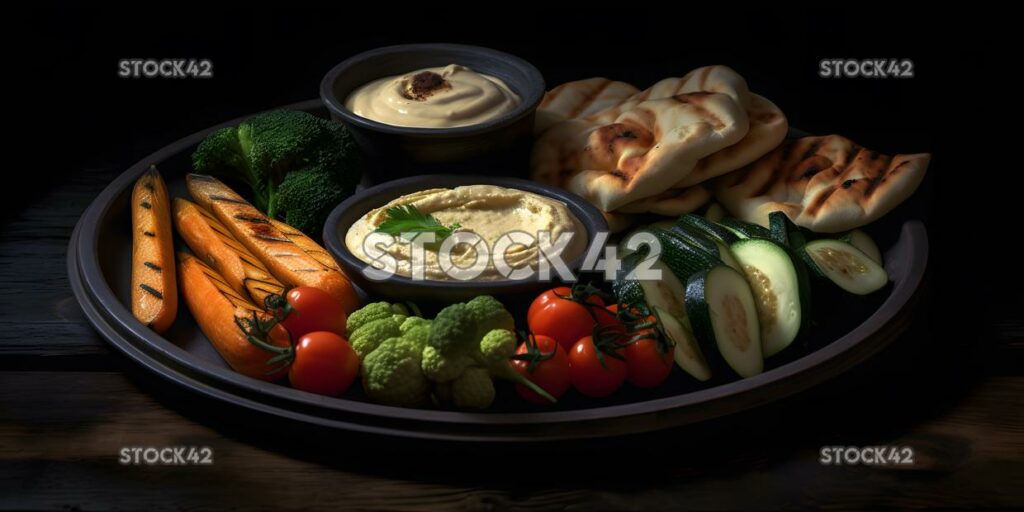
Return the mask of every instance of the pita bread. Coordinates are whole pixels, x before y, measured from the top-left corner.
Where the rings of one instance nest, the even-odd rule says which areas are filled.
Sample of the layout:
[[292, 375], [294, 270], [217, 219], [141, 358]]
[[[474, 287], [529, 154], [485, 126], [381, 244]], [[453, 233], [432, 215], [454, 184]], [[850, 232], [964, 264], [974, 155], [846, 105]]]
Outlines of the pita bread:
[[563, 84], [547, 92], [536, 110], [535, 134], [540, 134], [559, 122], [585, 117], [615, 105], [640, 92], [636, 87], [624, 82], [614, 81], [604, 78], [592, 78]]
[[671, 189], [650, 199], [644, 199], [625, 205], [616, 211], [624, 213], [649, 213], [667, 216], [676, 216], [695, 211], [708, 202], [711, 197], [711, 192], [704, 186], [699, 184], [691, 187], [676, 189]]
[[788, 123], [781, 110], [767, 99], [751, 93], [751, 105], [748, 111], [750, 127], [745, 137], [737, 143], [712, 154], [700, 160], [691, 173], [678, 183], [675, 187], [657, 195], [639, 200], [621, 207], [621, 211], [638, 213], [647, 212], [673, 216], [691, 212], [706, 202], [706, 198], [698, 203], [690, 199], [697, 199], [682, 193], [695, 185], [745, 166], [778, 146], [784, 139], [788, 129]]
[[668, 184], [677, 183], [693, 170], [700, 159], [738, 142], [748, 131], [747, 114], [729, 95], [699, 92], [642, 101], [627, 109], [613, 107], [620, 113], [606, 122], [594, 122], [594, 117], [607, 117], [605, 111], [585, 119], [565, 121], [552, 127], [536, 142], [532, 159], [532, 178], [560, 186], [586, 198], [604, 211], [613, 211], [626, 204], [663, 192]]
[[640, 103], [648, 100], [666, 98], [693, 93], [716, 93], [728, 96], [745, 110], [750, 106], [751, 96], [745, 80], [736, 72], [726, 66], [717, 65], [698, 68], [688, 73], [681, 78], [671, 78], [663, 79], [647, 89], [631, 96], [618, 104], [600, 112], [596, 112], [588, 116], [593, 121], [599, 123], [610, 123], [623, 112], [633, 109]]
[[917, 154], [888, 156], [864, 148], [841, 136], [830, 135], [787, 140], [779, 147], [745, 168], [718, 178], [714, 186], [716, 198], [735, 216], [746, 221], [766, 225], [771, 211], [783, 211], [796, 224], [816, 232], [829, 233], [841, 232], [862, 226], [879, 218], [911, 195], [923, 179], [930, 159], [930, 154]]

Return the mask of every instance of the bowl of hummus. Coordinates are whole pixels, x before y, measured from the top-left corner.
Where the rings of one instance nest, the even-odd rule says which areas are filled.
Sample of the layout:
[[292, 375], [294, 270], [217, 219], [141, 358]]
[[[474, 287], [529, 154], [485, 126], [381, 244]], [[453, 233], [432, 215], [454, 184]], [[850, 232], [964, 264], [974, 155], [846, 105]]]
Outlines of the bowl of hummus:
[[472, 174], [525, 176], [531, 143], [535, 109], [544, 95], [545, 83], [539, 71], [525, 60], [497, 50], [473, 46], [450, 44], [411, 44], [385, 47], [362, 53], [347, 59], [330, 70], [321, 82], [320, 97], [334, 120], [346, 125], [366, 155], [371, 171], [367, 174], [373, 181], [381, 182], [418, 173]]
[[395, 180], [360, 191], [333, 210], [324, 226], [324, 245], [361, 289], [374, 296], [429, 302], [466, 300], [480, 294], [507, 295], [532, 293], [566, 279], [558, 267], [576, 277], [597, 233], [608, 231], [602, 214], [584, 199], [569, 192], [535, 182], [513, 178], [454, 175], [424, 175]]

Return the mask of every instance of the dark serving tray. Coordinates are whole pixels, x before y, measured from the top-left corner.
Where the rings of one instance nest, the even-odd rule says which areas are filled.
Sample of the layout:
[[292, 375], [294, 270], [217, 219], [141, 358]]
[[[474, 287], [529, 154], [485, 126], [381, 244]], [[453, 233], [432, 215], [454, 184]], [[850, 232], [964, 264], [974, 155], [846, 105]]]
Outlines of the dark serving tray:
[[[890, 216], [872, 227], [872, 234], [880, 243], [892, 284], [871, 298], [829, 303], [828, 310], [814, 315], [816, 325], [794, 342], [800, 345], [766, 361], [766, 371], [754, 377], [732, 382], [714, 381], [700, 385], [676, 368], [667, 383], [655, 390], [643, 391], [626, 388], [608, 400], [589, 400], [571, 393], [554, 408], [536, 409], [513, 399], [508, 385], [501, 388], [494, 412], [468, 412], [399, 408], [366, 402], [358, 385], [340, 398], [323, 397], [246, 377], [231, 371], [202, 334], [184, 305], [180, 305], [177, 321], [164, 336], [159, 336], [134, 319], [126, 305], [130, 296], [130, 223], [127, 206], [134, 182], [152, 163], [160, 166], [172, 196], [184, 196], [184, 175], [190, 169], [189, 156], [196, 144], [219, 125], [181, 139], [137, 163], [112, 182], [84, 212], [73, 233], [68, 250], [68, 270], [72, 288], [87, 318], [111, 345], [153, 373], [196, 393], [268, 415], [324, 427], [385, 435], [444, 440], [518, 442], [623, 435], [700, 422], [759, 406], [817, 385], [860, 363], [896, 338], [909, 325], [928, 259], [928, 240], [923, 222]], [[327, 115], [318, 99], [284, 107]]]

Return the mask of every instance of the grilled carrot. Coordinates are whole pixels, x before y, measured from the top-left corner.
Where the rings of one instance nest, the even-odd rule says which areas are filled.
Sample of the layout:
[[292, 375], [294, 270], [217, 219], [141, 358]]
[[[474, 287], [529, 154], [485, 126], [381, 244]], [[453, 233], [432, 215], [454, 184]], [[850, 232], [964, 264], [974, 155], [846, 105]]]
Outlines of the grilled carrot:
[[199, 205], [209, 210], [228, 230], [237, 240], [259, 258], [279, 281], [289, 286], [308, 286], [320, 289], [328, 293], [341, 303], [346, 313], [350, 314], [359, 307], [359, 299], [352, 284], [342, 272], [325, 267], [274, 226], [269, 218], [216, 178], [204, 175], [190, 174], [187, 179], [188, 190]]
[[[215, 270], [192, 255], [179, 253], [179, 276], [182, 293], [185, 302], [202, 331], [231, 368], [238, 372], [251, 377], [266, 380], [275, 380], [284, 374], [285, 368], [275, 371], [278, 367], [267, 362], [275, 355], [252, 344], [239, 324], [255, 318], [267, 322], [271, 317], [250, 300], [239, 293]], [[286, 348], [289, 344], [288, 332], [280, 325], [273, 325], [266, 340], [269, 344]]]
[[321, 246], [312, 239], [297, 229], [285, 223], [271, 218], [271, 223], [305, 252], [322, 264], [326, 268], [341, 272], [341, 270], [334, 258]]
[[272, 276], [264, 264], [228, 232], [227, 228], [203, 208], [185, 199], [175, 198], [173, 207], [175, 228], [179, 234], [198, 257], [218, 272], [237, 293], [250, 296], [257, 305], [262, 305], [269, 294], [283, 295], [285, 286]]
[[177, 311], [177, 295], [169, 200], [165, 183], [154, 165], [138, 179], [134, 187], [131, 200], [133, 244], [132, 256], [131, 305], [133, 316], [158, 333], [164, 333], [174, 321]]

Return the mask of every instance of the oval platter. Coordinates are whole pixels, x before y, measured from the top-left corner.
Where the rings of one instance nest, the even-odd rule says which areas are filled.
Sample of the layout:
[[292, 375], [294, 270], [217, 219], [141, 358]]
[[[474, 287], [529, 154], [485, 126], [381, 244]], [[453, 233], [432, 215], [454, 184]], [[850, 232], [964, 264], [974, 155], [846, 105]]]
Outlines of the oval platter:
[[[924, 277], [928, 256], [928, 240], [923, 222], [913, 219], [886, 218], [870, 228], [884, 230], [888, 235], [872, 233], [879, 242], [892, 283], [869, 300], [851, 302], [820, 318], [804, 339], [804, 347], [783, 359], [766, 361], [766, 372], [740, 381], [698, 384], [676, 369], [666, 384], [653, 391], [624, 390], [611, 399], [594, 401], [572, 396], [550, 409], [533, 409], [516, 401], [509, 386], [502, 386], [493, 412], [463, 412], [390, 407], [367, 402], [356, 388], [337, 398], [319, 396], [246, 377], [230, 370], [200, 331], [186, 308], [180, 306], [177, 320], [164, 336], [156, 334], [134, 319], [126, 305], [129, 296], [131, 239], [128, 205], [133, 183], [152, 164], [158, 165], [173, 196], [186, 196], [184, 182], [193, 149], [211, 130], [241, 122], [241, 118], [192, 134], [148, 156], [115, 179], [83, 213], [71, 238], [68, 253], [68, 272], [73, 291], [89, 321], [111, 345], [147, 370], [187, 390], [263, 414], [321, 427], [389, 436], [467, 442], [529, 442], [625, 435], [696, 423], [750, 409], [811, 388], [860, 363], [897, 338], [909, 324]], [[318, 99], [285, 106], [327, 117]]]

